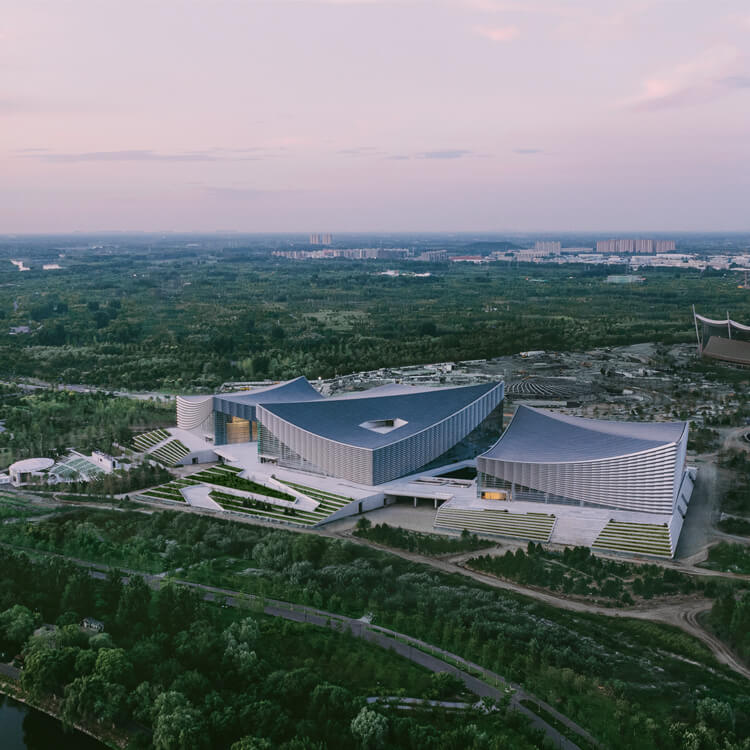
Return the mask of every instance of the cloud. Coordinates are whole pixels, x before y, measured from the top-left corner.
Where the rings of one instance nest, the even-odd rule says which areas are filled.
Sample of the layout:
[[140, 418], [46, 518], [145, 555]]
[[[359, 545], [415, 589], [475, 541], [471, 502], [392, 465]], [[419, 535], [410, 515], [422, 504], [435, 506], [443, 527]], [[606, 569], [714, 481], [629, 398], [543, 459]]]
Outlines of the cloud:
[[719, 81], [720, 83], [724, 84], [730, 88], [741, 89], [750, 88], [750, 75], [732, 75], [724, 78]]
[[513, 153], [524, 155], [528, 155], [544, 153], [542, 149], [534, 148], [516, 148]]
[[488, 27], [482, 26], [474, 28], [475, 33], [494, 42], [509, 42], [519, 37], [521, 31], [515, 26], [510, 26]]
[[412, 153], [402, 153], [390, 154], [382, 157], [387, 160], [404, 161], [413, 159], [434, 160], [455, 160], [469, 157], [474, 158], [489, 158], [492, 154], [476, 152], [468, 149], [438, 149], [434, 150]]
[[444, 149], [424, 152], [417, 154], [417, 158], [426, 159], [445, 160], [458, 159], [472, 155], [472, 151], [464, 149]]
[[48, 149], [24, 149], [17, 152], [20, 156], [27, 158], [33, 158], [52, 163], [107, 162], [203, 162], [226, 161], [252, 161], [261, 159], [268, 155], [260, 149], [253, 148], [243, 149], [211, 149], [207, 151], [191, 151], [168, 153], [145, 149], [131, 149], [69, 153], [53, 152]]
[[701, 104], [720, 98], [738, 90], [750, 89], [750, 66], [747, 59], [742, 56], [736, 48], [730, 45], [718, 45], [705, 50], [695, 58], [650, 77], [644, 81], [640, 95], [625, 102], [626, 107], [637, 112], [649, 112]]
[[52, 112], [58, 109], [57, 105], [27, 97], [12, 96], [8, 97], [0, 98], [0, 116], [11, 115], [44, 114]]
[[99, 151], [76, 153], [43, 152], [35, 154], [25, 154], [28, 156], [50, 162], [66, 163], [79, 162], [163, 162], [188, 161], [192, 162], [199, 161], [215, 161], [218, 157], [202, 152], [162, 153], [150, 150], [134, 149], [127, 150]]

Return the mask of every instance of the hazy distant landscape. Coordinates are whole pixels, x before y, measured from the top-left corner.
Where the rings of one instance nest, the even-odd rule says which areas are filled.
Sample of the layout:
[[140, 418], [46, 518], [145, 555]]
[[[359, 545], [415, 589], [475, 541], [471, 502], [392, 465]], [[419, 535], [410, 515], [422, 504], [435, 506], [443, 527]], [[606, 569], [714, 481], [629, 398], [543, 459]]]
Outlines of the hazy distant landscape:
[[[627, 272], [617, 266], [514, 263], [433, 263], [393, 259], [296, 261], [271, 255], [280, 248], [307, 247], [306, 238], [283, 236], [201, 236], [110, 235], [97, 237], [4, 238], [0, 244], [0, 345], [0, 377], [34, 377], [48, 382], [83, 383], [115, 389], [185, 391], [216, 387], [226, 380], [287, 378], [303, 374], [312, 379], [387, 366], [490, 357], [534, 349], [566, 350], [652, 341], [679, 342], [695, 340], [690, 307], [717, 317], [730, 308], [735, 319], [750, 321], [750, 302], [740, 272], [669, 268], [641, 270], [645, 283], [623, 287], [604, 283], [608, 275]], [[488, 253], [499, 247], [533, 245], [532, 237], [475, 235], [366, 235], [335, 239], [341, 247], [405, 247], [418, 250], [445, 249], [449, 254]], [[750, 243], [746, 235], [685, 235], [679, 246], [705, 255], [743, 253]], [[9, 260], [22, 257], [32, 270], [20, 272]], [[589, 235], [569, 237], [570, 242], [594, 242]], [[42, 271], [43, 264], [59, 263], [60, 269]], [[405, 273], [400, 276], [381, 275], [389, 269]]]

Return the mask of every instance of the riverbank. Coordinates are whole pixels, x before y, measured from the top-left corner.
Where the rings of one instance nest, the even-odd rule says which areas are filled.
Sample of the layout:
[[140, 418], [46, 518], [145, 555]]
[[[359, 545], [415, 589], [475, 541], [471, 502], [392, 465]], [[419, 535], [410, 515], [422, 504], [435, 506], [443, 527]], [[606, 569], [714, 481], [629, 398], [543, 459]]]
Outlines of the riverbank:
[[[59, 722], [62, 728], [66, 731], [61, 715], [61, 708], [59, 699], [51, 697], [43, 701], [38, 701], [30, 697], [22, 688], [18, 682], [0, 673], [0, 694], [12, 699], [34, 710], [47, 715]], [[94, 727], [77, 723], [72, 725], [72, 729], [86, 735], [101, 744], [102, 748], [111, 748], [111, 750], [124, 750], [129, 743], [131, 738], [127, 733], [113, 728], [109, 729], [98, 726]]]

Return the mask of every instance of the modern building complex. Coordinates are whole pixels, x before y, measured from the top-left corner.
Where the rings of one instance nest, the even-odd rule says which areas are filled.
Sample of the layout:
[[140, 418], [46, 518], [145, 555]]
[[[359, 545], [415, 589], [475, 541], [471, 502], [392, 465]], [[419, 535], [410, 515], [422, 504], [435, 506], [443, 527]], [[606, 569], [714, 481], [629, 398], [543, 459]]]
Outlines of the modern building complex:
[[454, 387], [433, 387], [392, 384], [325, 398], [304, 378], [233, 393], [177, 398], [177, 427], [136, 437], [135, 447], [158, 461], [187, 464], [221, 460], [225, 465], [211, 467], [146, 492], [142, 495], [309, 527], [399, 502], [430, 505], [437, 529], [587, 546], [626, 553], [673, 557], [692, 490], [694, 471], [685, 467], [688, 423], [613, 422], [587, 419], [520, 406], [501, 438], [504, 383], [490, 382]]
[[595, 420], [569, 416], [521, 405], [500, 441], [477, 459], [478, 486], [481, 497], [488, 499], [574, 505], [670, 515], [675, 510], [684, 473], [688, 426], [686, 422], [659, 422], [647, 423]]
[[89, 481], [110, 473], [120, 468], [119, 463], [114, 457], [99, 451], [94, 451], [88, 456], [71, 449], [68, 454], [55, 459], [44, 457], [23, 459], [12, 464], [9, 468], [9, 482], [15, 486], [34, 485], [42, 484], [53, 485], [82, 481]]
[[347, 398], [343, 397], [299, 403], [266, 403], [258, 407], [258, 417], [261, 424], [259, 447], [261, 461], [269, 461], [284, 466], [341, 478], [364, 485], [377, 485], [413, 473], [448, 452], [484, 421], [503, 399], [503, 383], [489, 383], [455, 388], [426, 389], [409, 386], [386, 386]]
[[698, 341], [699, 352], [703, 357], [745, 366], [750, 366], [750, 326], [744, 325], [730, 319], [728, 313], [726, 319], [718, 320], [707, 318], [696, 313], [693, 307], [694, 322]]
[[[581, 541], [593, 547], [673, 557], [692, 490], [694, 473], [685, 466], [688, 429], [687, 422], [622, 422], [586, 419], [520, 405], [507, 429], [495, 446], [477, 458], [477, 500], [466, 504], [454, 503], [454, 510], [496, 513], [498, 509], [509, 514], [544, 515], [555, 521], [550, 525], [550, 536], [557, 525], [568, 529], [560, 529], [562, 537], [578, 535]], [[440, 512], [448, 517], [445, 506]]]
[[280, 384], [239, 393], [200, 397], [177, 397], [177, 427], [191, 432], [216, 446], [258, 441], [258, 452], [261, 462], [346, 479], [368, 485], [376, 485], [417, 470], [450, 450], [480, 424], [503, 400], [503, 383], [494, 383], [453, 388], [425, 388], [393, 385], [328, 399], [324, 398], [302, 377]]
[[45, 480], [48, 472], [55, 463], [53, 459], [42, 457], [38, 458], [29, 458], [18, 461], [10, 465], [9, 470], [10, 482], [15, 486], [22, 486], [26, 484], [41, 482]]

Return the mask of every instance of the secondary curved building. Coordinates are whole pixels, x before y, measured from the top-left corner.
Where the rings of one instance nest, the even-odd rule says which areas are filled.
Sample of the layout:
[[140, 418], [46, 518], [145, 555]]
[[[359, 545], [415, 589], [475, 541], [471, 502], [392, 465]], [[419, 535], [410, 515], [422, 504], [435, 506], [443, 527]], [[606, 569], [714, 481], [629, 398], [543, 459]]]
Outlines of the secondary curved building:
[[389, 386], [339, 398], [319, 399], [293, 403], [257, 403], [257, 416], [259, 424], [259, 454], [262, 461], [277, 463], [281, 466], [340, 478], [366, 485], [378, 485], [417, 471], [450, 450], [483, 422], [503, 400], [503, 383], [487, 383], [473, 386], [422, 389], [406, 386]]
[[688, 422], [623, 422], [580, 418], [520, 405], [508, 427], [496, 444], [477, 458], [477, 486], [474, 498], [454, 498], [439, 508], [435, 526], [457, 530], [464, 528], [477, 532], [634, 554], [667, 557], [674, 556], [693, 487], [695, 470], [686, 467]]
[[520, 405], [508, 428], [496, 444], [477, 459], [480, 492], [487, 498], [576, 505], [669, 515], [674, 511], [684, 471], [688, 431], [687, 422], [625, 422], [585, 419]]

